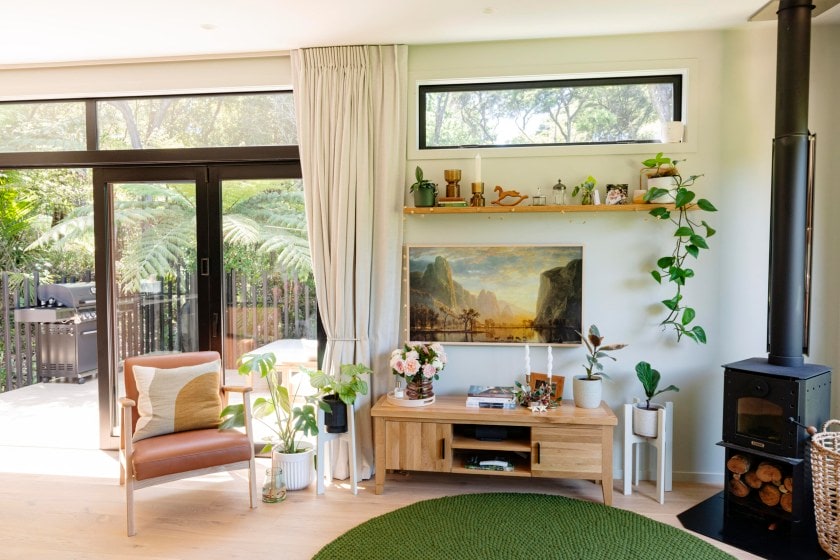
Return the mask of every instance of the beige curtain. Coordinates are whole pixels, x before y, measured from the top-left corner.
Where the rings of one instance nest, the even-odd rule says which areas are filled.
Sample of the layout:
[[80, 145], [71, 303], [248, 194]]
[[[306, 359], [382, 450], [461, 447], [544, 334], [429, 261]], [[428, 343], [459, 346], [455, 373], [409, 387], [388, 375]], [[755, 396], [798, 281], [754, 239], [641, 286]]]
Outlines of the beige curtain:
[[[407, 48], [403, 46], [355, 46], [292, 50], [293, 81], [308, 226], [318, 303], [328, 340], [323, 368], [336, 371], [339, 364], [362, 362], [374, 369], [370, 395], [357, 402], [357, 443], [358, 471], [361, 478], [371, 478], [373, 455], [370, 409], [372, 396], [384, 393], [391, 380], [387, 354], [398, 345], [401, 266], [403, 186], [405, 174], [406, 146]], [[348, 477], [346, 446], [333, 455], [332, 471], [337, 479]]]

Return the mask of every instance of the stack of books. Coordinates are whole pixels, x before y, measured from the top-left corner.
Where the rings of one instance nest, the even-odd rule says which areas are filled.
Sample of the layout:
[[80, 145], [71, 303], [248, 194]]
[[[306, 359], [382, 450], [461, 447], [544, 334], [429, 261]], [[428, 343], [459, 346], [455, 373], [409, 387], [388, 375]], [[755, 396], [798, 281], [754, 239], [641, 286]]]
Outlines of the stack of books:
[[437, 205], [440, 207], [466, 207], [468, 206], [467, 202], [464, 198], [460, 197], [439, 197], [437, 200]]
[[512, 409], [516, 407], [516, 401], [513, 387], [487, 386], [472, 385], [469, 389], [466, 404], [467, 407], [487, 408], [499, 408]]

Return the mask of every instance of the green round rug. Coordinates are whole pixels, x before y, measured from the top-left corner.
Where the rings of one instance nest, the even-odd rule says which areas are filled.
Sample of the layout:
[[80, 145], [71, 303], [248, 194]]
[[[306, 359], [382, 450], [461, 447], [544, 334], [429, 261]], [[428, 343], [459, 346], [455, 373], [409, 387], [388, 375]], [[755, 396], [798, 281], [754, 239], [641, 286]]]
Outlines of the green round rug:
[[422, 501], [374, 518], [350, 530], [320, 550], [314, 560], [354, 560], [479, 559], [484, 560], [521, 559], [536, 560], [544, 559], [613, 560], [631, 559], [734, 560], [731, 556], [689, 533], [634, 513], [594, 503], [554, 495], [509, 493], [482, 493], [453, 496]]

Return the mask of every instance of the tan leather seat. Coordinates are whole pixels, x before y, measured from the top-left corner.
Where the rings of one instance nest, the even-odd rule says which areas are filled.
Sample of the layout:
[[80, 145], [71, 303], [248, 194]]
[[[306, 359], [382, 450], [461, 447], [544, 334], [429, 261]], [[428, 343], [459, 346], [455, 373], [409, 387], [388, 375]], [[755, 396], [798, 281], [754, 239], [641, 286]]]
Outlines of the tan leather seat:
[[120, 455], [120, 482], [126, 486], [127, 518], [127, 531], [129, 536], [135, 534], [133, 490], [153, 485], [210, 473], [245, 468], [249, 468], [249, 491], [251, 508], [257, 507], [256, 475], [251, 427], [250, 387], [219, 387], [223, 404], [227, 392], [241, 392], [245, 406], [245, 434], [236, 430], [199, 429], [149, 437], [133, 443], [131, 435], [139, 418], [137, 407], [138, 392], [133, 369], [136, 365], [166, 369], [203, 364], [221, 359], [218, 352], [207, 352], [140, 356], [126, 359], [124, 365], [126, 397], [120, 400], [123, 411], [123, 424]]

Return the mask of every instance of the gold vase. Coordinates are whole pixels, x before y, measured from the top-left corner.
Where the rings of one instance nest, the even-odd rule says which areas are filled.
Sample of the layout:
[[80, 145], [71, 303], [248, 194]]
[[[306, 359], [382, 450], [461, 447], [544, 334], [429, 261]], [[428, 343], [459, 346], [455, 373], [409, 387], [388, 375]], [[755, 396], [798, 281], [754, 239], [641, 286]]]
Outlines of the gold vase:
[[405, 393], [408, 400], [419, 400], [429, 398], [434, 396], [432, 380], [430, 379], [422, 378], [418, 380], [411, 380], [407, 382], [406, 390]]

